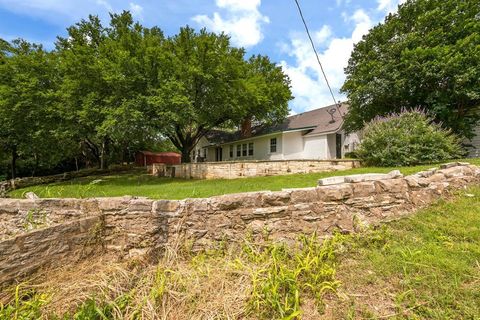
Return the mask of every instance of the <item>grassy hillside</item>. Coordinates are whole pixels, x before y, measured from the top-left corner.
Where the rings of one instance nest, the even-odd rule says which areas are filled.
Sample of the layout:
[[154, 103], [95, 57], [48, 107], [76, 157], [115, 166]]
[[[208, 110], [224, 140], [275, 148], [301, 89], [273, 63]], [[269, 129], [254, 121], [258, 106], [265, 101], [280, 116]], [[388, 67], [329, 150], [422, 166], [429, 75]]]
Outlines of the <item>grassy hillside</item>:
[[103, 261], [101, 257], [79, 265], [50, 273], [44, 278], [35, 280], [35, 285], [24, 284], [0, 295], [0, 301], [7, 303], [0, 308], [0, 319], [35, 319], [56, 316], [67, 319], [295, 319], [480, 319], [480, 186], [461, 191], [449, 202], [443, 200], [409, 217], [354, 235], [337, 235], [322, 244], [312, 235], [301, 237], [295, 245], [287, 246], [273, 243], [263, 246], [250, 242], [247, 234], [244, 242], [236, 245], [220, 243], [217, 250], [199, 253], [190, 252], [186, 243], [167, 250], [165, 257], [156, 265], [149, 265], [141, 261], [111, 262]]
[[[403, 174], [408, 175], [437, 165], [424, 165], [419, 166], [394, 168], [365, 167], [342, 171], [306, 174], [294, 174], [290, 175], [246, 178], [227, 180], [189, 180], [153, 177], [146, 174], [123, 174], [107, 176], [92, 176], [55, 184], [35, 186], [16, 190], [9, 194], [13, 197], [22, 198], [26, 192], [32, 191], [42, 198], [51, 197], [75, 198], [96, 197], [119, 196], [129, 195], [136, 196], [144, 196], [156, 199], [177, 199], [207, 197], [217, 195], [232, 193], [266, 190], [276, 191], [285, 188], [316, 187], [317, 180], [324, 177], [375, 172], [380, 173], [385, 173], [398, 168]], [[471, 164], [480, 164], [480, 159], [467, 159]]]

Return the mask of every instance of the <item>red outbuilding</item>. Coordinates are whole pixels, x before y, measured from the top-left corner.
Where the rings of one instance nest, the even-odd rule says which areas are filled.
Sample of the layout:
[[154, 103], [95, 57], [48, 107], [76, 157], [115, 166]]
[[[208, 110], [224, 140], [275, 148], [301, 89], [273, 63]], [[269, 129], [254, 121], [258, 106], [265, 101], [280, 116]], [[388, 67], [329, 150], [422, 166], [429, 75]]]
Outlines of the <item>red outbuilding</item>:
[[181, 154], [173, 152], [157, 152], [143, 151], [139, 151], [135, 157], [135, 162], [137, 166], [147, 166], [151, 165], [155, 163], [162, 163], [172, 165], [181, 163]]

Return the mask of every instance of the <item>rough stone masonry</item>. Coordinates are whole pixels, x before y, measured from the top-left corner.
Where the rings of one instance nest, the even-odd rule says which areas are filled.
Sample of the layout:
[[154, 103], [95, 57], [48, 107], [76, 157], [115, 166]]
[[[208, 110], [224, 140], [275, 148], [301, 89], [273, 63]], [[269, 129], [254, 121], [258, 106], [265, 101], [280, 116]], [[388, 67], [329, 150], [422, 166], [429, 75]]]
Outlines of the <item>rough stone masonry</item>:
[[346, 176], [321, 179], [316, 187], [232, 194], [202, 199], [168, 200], [155, 200], [129, 197], [82, 199], [0, 199], [0, 284], [12, 282], [43, 268], [73, 263], [92, 254], [109, 253], [118, 258], [160, 253], [165, 246], [172, 246], [188, 239], [195, 250], [214, 245], [220, 241], [241, 241], [248, 232], [260, 241], [267, 233], [270, 239], [287, 241], [295, 238], [301, 233], [309, 233], [315, 231], [320, 235], [327, 235], [336, 229], [346, 232], [356, 231], [363, 226], [398, 218], [428, 204], [452, 191], [480, 181], [480, 168], [466, 163], [451, 163], [406, 177], [396, 170], [388, 174], [373, 174]]

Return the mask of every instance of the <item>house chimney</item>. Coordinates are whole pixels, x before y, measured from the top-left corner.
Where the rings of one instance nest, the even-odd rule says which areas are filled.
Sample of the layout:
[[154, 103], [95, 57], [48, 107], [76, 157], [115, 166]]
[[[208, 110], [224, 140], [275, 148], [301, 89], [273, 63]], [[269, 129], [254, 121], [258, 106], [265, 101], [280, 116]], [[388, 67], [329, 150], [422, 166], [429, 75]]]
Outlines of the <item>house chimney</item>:
[[242, 120], [240, 132], [242, 138], [246, 138], [251, 137], [252, 133], [252, 119], [250, 115]]

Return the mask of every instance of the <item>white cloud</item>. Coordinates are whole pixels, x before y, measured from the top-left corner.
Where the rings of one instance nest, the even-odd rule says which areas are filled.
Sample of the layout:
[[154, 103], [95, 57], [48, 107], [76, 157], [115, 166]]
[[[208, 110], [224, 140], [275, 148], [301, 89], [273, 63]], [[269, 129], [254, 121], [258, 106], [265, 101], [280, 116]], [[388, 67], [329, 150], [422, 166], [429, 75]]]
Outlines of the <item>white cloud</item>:
[[269, 23], [269, 18], [261, 14], [259, 10], [261, 0], [216, 0], [216, 6], [226, 11], [225, 17], [218, 12], [214, 12], [212, 17], [205, 15], [198, 15], [191, 18], [197, 23], [215, 32], [224, 32], [230, 35], [234, 45], [248, 47], [258, 44], [263, 39], [262, 26], [264, 24]]
[[[309, 110], [328, 105], [333, 103], [333, 101], [326, 84], [315, 56], [306, 35], [302, 34], [292, 34], [290, 38], [289, 44], [282, 44], [283, 50], [293, 58], [294, 62], [291, 64], [285, 61], [280, 62], [281, 65], [292, 81], [292, 89], [295, 99], [292, 104], [295, 112], [299, 112]], [[360, 41], [362, 37], [372, 27], [373, 23], [369, 16], [362, 10], [356, 10], [352, 16], [346, 19], [355, 25], [350, 37], [346, 37], [340, 38], [333, 35], [330, 27], [326, 25], [312, 34], [317, 48], [322, 47], [324, 50], [319, 51], [319, 56], [330, 84], [334, 92], [336, 99], [345, 99], [338, 92], [345, 79], [344, 69], [347, 65], [351, 53], [356, 42]]]
[[141, 20], [143, 20], [143, 7], [135, 3], [131, 2], [129, 4], [129, 9], [132, 15], [137, 18]]
[[377, 0], [377, 5], [378, 3], [377, 10], [380, 11], [387, 13], [393, 13], [397, 11], [398, 5], [403, 3], [407, 1], [405, 0]]
[[96, 3], [102, 6], [110, 12], [114, 11], [113, 10], [113, 7], [108, 2], [104, 0], [97, 0]]

